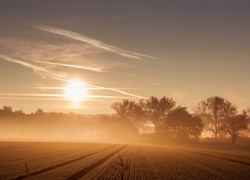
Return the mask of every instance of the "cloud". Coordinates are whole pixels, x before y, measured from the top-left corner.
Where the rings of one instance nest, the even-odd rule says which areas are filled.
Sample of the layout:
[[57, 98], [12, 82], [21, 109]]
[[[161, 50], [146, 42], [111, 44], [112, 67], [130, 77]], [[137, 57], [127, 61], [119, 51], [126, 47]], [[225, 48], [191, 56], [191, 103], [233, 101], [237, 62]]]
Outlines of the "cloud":
[[[121, 90], [117, 88], [113, 88], [100, 86], [95, 85], [86, 83], [83, 84], [88, 88], [86, 89], [98, 90], [102, 90], [116, 92], [120, 94], [127, 95], [124, 97], [123, 98], [133, 97], [134, 98], [145, 98], [145, 97], [135, 94], [126, 92]], [[53, 79], [66, 82], [70, 82], [71, 80], [59, 78], [53, 78]], [[119, 96], [105, 96], [101, 95], [101, 96], [106, 97], [121, 97]], [[96, 96], [98, 96], [97, 94]]]
[[61, 66], [73, 68], [88, 70], [98, 72], [105, 72], [101, 69], [105, 69], [103, 68], [94, 68], [86, 66], [77, 65], [67, 64], [61, 63], [51, 62], [47, 62], [37, 61], [35, 62], [43, 63], [51, 65]]
[[0, 59], [6, 60], [6, 61], [14, 63], [19, 64], [32, 70], [33, 70], [34, 73], [42, 77], [42, 78], [51, 77], [58, 77], [65, 78], [65, 75], [64, 74], [59, 72], [55, 72], [51, 70], [49, 70], [43, 67], [36, 65], [33, 64], [29, 62], [27, 62], [21, 59], [19, 59], [5, 55], [0, 53]]
[[47, 72], [49, 71], [43, 68], [29, 63], [13, 58], [3, 54], [0, 54], [0, 58], [10, 62], [16, 63], [24, 66], [28, 68], [33, 70], [35, 73], [43, 72], [47, 73], [45, 72], [49, 73]]
[[[0, 99], [10, 99], [17, 100], [15, 99], [24, 100], [28, 100], [26, 99], [33, 100], [51, 100], [56, 101], [54, 100], [61, 101], [68, 101], [64, 94], [48, 94], [36, 93], [38, 94], [30, 93], [0, 93]], [[85, 100], [83, 101], [96, 101], [96, 99], [103, 99], [101, 100], [108, 99], [123, 99], [128, 97], [126, 96], [119, 96], [109, 95], [111, 96], [105, 95], [87, 95]]]
[[46, 75], [45, 71], [50, 77], [53, 73], [54, 76], [63, 77], [67, 76], [67, 72], [69, 72], [69, 69], [79, 69], [96, 72], [102, 72], [107, 71], [108, 67], [109, 69], [120, 64], [112, 62], [112, 60], [108, 61], [104, 61], [104, 59], [100, 59], [97, 55], [100, 51], [97, 50], [97, 48], [90, 47], [89, 45], [85, 45], [78, 43], [69, 43], [67, 42], [58, 44], [57, 42], [53, 42], [47, 43], [43, 41], [30, 40], [19, 38], [11, 38], [5, 37], [1, 39], [0, 48], [0, 53], [2, 58], [8, 61], [20, 64], [33, 70], [37, 74], [44, 77]]
[[138, 95], [126, 92], [115, 88], [110, 88], [98, 86], [87, 84], [88, 86], [98, 88], [96, 89], [103, 90], [107, 90], [117, 92], [131, 97], [140, 98], [145, 98], [145, 97]]
[[[0, 43], [0, 59], [21, 65], [32, 70], [36, 74], [43, 78], [56, 79], [61, 79], [69, 81], [72, 77], [72, 74], [77, 74], [84, 77], [86, 75], [91, 78], [92, 76], [96, 78], [101, 75], [95, 73], [106, 73], [108, 68], [112, 68], [116, 66], [123, 66], [128, 65], [123, 62], [120, 62], [116, 60], [108, 59], [99, 54], [103, 52], [103, 48], [113, 51], [119, 51], [120, 54], [125, 54], [126, 57], [135, 56], [136, 53], [128, 54], [128, 52], [112, 46], [109, 47], [104, 44], [92, 39], [87, 39], [92, 43], [87, 43], [67, 41], [58, 43], [58, 41], [53, 41], [53, 38], [48, 40], [44, 39], [44, 40], [18, 38], [10, 37], [2, 37]], [[141, 96], [124, 91], [119, 88], [113, 88], [89, 84], [86, 84], [91, 91], [97, 92], [91, 97], [94, 98], [100, 97], [113, 98], [144, 98]], [[17, 99], [23, 98], [23, 96], [12, 96]], [[72, 69], [79, 69], [84, 71], [75, 71]], [[102, 47], [101, 49], [97, 46], [92, 44], [96, 44]], [[98, 90], [102, 92], [102, 94], [98, 94]], [[92, 71], [94, 73], [89, 73], [88, 71]], [[107, 96], [103, 96], [103, 94], [108, 94]], [[48, 98], [56, 98], [54, 97], [45, 97]], [[4, 98], [12, 98], [6, 96]], [[112, 91], [112, 94], [108, 93]], [[41, 95], [44, 99], [43, 95]]]
[[[28, 68], [33, 70], [35, 73], [43, 76], [47, 75], [47, 77], [51, 77], [54, 79], [62, 81], [65, 81], [69, 82], [71, 80], [61, 79], [63, 77], [57, 73], [50, 72], [50, 71], [46, 69], [29, 63], [19, 60], [13, 58], [2, 54], [0, 54], [0, 58], [5, 60], [11, 62], [22, 65]], [[94, 88], [97, 90], [106, 90], [120, 93], [131, 97], [142, 98], [142, 96], [141, 96], [123, 91], [118, 89], [105, 87], [88, 84], [85, 84], [86, 86]], [[49, 97], [64, 97], [63, 95], [57, 94], [12, 94], [10, 95], [12, 96], [18, 95], [19, 96], [32, 96]], [[100, 97], [105, 98], [103, 97], [110, 98], [116, 98], [119, 96], [101, 96], [93, 95], [92, 98], [95, 97]], [[9, 95], [11, 94], [6, 94], [4, 95]]]
[[139, 59], [143, 58], [142, 57], [146, 58], [157, 59], [157, 58], [143, 54], [138, 53], [130, 51], [125, 50], [117, 47], [106, 44], [102, 42], [88, 37], [72, 31], [66, 30], [48, 26], [40, 25], [42, 26], [37, 26], [37, 28], [43, 31], [44, 31], [60, 35], [67, 37], [90, 44], [94, 46], [102, 49], [106, 51], [112, 52], [128, 58]]

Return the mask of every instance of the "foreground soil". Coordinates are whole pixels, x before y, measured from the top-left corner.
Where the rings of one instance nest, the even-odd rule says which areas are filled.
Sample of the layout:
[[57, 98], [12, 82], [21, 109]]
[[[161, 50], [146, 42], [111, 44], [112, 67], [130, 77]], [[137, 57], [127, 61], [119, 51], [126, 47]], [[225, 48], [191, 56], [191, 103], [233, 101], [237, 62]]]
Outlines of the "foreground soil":
[[0, 179], [94, 179], [150, 179], [148, 180], [157, 179], [250, 179], [250, 153], [249, 148], [244, 146], [212, 145], [201, 145], [194, 147], [188, 146], [184, 147], [180, 146], [133, 145], [125, 144], [93, 143], [53, 142], [0, 142]]

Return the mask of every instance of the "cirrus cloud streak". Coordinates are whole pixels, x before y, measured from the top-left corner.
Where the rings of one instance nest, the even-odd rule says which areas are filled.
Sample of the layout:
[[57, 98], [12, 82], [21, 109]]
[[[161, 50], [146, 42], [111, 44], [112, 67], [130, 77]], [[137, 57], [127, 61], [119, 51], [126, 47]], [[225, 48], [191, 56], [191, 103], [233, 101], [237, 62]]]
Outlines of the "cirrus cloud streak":
[[100, 48], [106, 51], [112, 52], [128, 58], [138, 59], [142, 59], [142, 57], [146, 58], [157, 59], [157, 58], [143, 54], [138, 53], [126, 50], [113, 46], [106, 44], [102, 42], [75, 32], [58, 28], [42, 25], [41, 26], [37, 26], [37, 28], [43, 31], [44, 31], [60, 35], [73, 39], [87, 43]]

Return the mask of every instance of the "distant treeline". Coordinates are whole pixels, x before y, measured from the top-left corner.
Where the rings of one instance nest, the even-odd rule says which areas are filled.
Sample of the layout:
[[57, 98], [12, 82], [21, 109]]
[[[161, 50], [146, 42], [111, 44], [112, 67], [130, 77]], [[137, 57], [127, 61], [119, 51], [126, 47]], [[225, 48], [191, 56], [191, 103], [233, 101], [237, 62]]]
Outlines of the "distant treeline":
[[35, 112], [30, 114], [26, 114], [21, 110], [16, 111], [12, 111], [12, 108], [9, 106], [4, 106], [0, 111], [0, 139], [31, 140], [43, 140], [60, 141], [62, 140], [71, 141], [73, 140], [78, 141], [130, 141], [135, 140], [138, 134], [137, 129], [122, 122], [118, 120], [117, 115], [82, 115], [74, 113], [50, 112], [45, 112], [41, 109], [39, 109]]
[[213, 135], [214, 142], [222, 138], [231, 138], [232, 143], [235, 143], [240, 137], [249, 138], [250, 131], [249, 124], [249, 109], [239, 113], [235, 105], [224, 98], [216, 96], [208, 98], [199, 102], [193, 114], [189, 113], [186, 107], [177, 106], [173, 98], [165, 98], [167, 97], [158, 98], [153, 96], [147, 99], [142, 99], [136, 102], [131, 100], [125, 99], [120, 102], [115, 102], [110, 107], [115, 110], [117, 114], [111, 115], [98, 115], [86, 116], [74, 113], [44, 112], [40, 108], [34, 113], [26, 114], [21, 110], [14, 112], [10, 106], [4, 106], [0, 111], [0, 138], [11, 139], [36, 139], [59, 140], [85, 140], [108, 141], [136, 141], [145, 141], [165, 143], [170, 142], [187, 142], [187, 140], [198, 141], [204, 131]]

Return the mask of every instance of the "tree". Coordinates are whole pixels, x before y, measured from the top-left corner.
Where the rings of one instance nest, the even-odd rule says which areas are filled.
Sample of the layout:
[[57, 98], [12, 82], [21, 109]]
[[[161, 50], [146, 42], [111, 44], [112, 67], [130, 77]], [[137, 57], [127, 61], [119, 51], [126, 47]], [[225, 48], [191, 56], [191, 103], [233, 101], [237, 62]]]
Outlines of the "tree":
[[172, 137], [180, 139], [193, 138], [198, 138], [200, 135], [203, 129], [203, 126], [201, 118], [198, 116], [193, 116], [189, 113], [188, 112], [186, 107], [183, 107], [179, 106], [168, 113], [166, 121], [166, 132]]
[[36, 113], [35, 111], [35, 115], [36, 115], [40, 116], [44, 114], [43, 110], [41, 109], [37, 109]]
[[7, 113], [12, 113], [13, 111], [11, 106], [3, 106], [2, 110]]
[[153, 96], [146, 100], [143, 100], [145, 99], [140, 100], [140, 104], [145, 115], [145, 118], [152, 123], [155, 127], [156, 134], [157, 133], [163, 133], [165, 128], [165, 121], [167, 117], [167, 115], [175, 106], [176, 102], [171, 98], [166, 98], [165, 96], [160, 99], [159, 99], [156, 97]]
[[144, 124], [143, 113], [139, 105], [135, 102], [130, 100], [125, 99], [121, 102], [116, 102], [111, 105], [111, 108], [115, 110], [117, 112], [118, 118], [119, 121], [116, 121], [117, 128], [116, 129], [119, 133], [116, 134], [116, 138], [119, 137], [123, 139], [124, 140], [134, 141], [138, 138], [139, 134], [139, 127], [140, 127]]
[[121, 120], [126, 122], [127, 121], [131, 122], [134, 126], [139, 127], [137, 126], [142, 126], [144, 123], [144, 114], [141, 107], [138, 103], [135, 102], [130, 100], [125, 99], [121, 102], [116, 102], [111, 105], [111, 108], [115, 110], [116, 111], [118, 115]]
[[249, 120], [248, 120], [246, 111], [242, 111], [244, 112], [241, 114], [236, 115], [231, 117], [227, 119], [226, 120], [222, 128], [223, 128], [224, 131], [230, 134], [232, 141], [233, 145], [234, 143], [235, 145], [237, 138], [239, 138], [240, 134], [241, 131], [249, 129], [248, 128], [248, 126]]
[[3, 106], [1, 110], [0, 108], [0, 115], [3, 117], [8, 117], [13, 115], [13, 111], [11, 106]]
[[236, 107], [230, 102], [221, 97], [215, 96], [214, 97], [210, 97], [200, 102], [197, 107], [196, 112], [201, 118], [203, 121], [205, 125], [205, 130], [211, 131], [216, 139], [218, 138], [219, 134], [223, 132], [223, 125], [225, 122], [225, 120], [237, 114]]
[[16, 110], [14, 113], [17, 115], [24, 115], [25, 113], [20, 109], [21, 110]]

